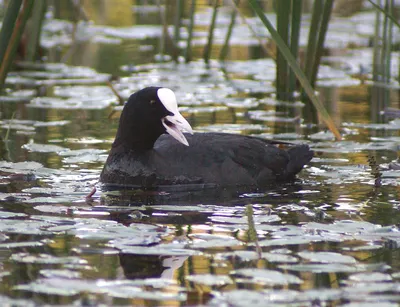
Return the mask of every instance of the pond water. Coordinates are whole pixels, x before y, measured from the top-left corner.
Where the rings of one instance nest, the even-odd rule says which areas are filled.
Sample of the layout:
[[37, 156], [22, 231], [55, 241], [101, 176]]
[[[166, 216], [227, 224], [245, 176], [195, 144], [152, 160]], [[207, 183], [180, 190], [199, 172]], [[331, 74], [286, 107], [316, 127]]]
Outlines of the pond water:
[[[260, 48], [245, 24], [238, 25], [232, 39], [230, 59], [223, 63], [213, 60], [207, 65], [200, 59], [211, 14], [211, 7], [197, 6], [193, 62], [178, 64], [159, 54], [160, 30], [157, 7], [121, 1], [120, 8], [88, 7], [97, 24], [79, 23], [76, 42], [71, 41], [72, 23], [49, 18], [44, 27], [42, 44], [48, 51], [47, 64], [20, 63], [7, 79], [7, 92], [0, 97], [1, 126], [2, 132], [0, 173], [0, 305], [5, 306], [67, 305], [81, 306], [114, 305], [155, 306], [397, 306], [400, 300], [400, 190], [398, 153], [400, 149], [400, 118], [386, 116], [377, 121], [371, 121], [370, 95], [372, 87], [354, 76], [371, 67], [372, 51], [367, 46], [373, 31], [374, 12], [368, 11], [346, 18], [334, 18], [328, 36], [328, 47], [332, 48], [331, 56], [324, 58], [319, 77], [320, 96], [339, 126], [344, 139], [336, 142], [331, 133], [294, 117], [304, 106], [300, 103], [277, 102], [274, 98], [275, 65], [272, 59], [263, 57]], [[309, 144], [315, 152], [313, 160], [299, 175], [296, 182], [259, 190], [191, 190], [146, 192], [142, 191], [97, 191], [90, 200], [85, 197], [95, 187], [115, 134], [121, 108], [116, 97], [106, 83], [112, 73], [121, 77], [112, 83], [123, 99], [144, 86], [159, 85], [175, 90], [182, 113], [197, 132], [222, 131]], [[220, 48], [229, 19], [230, 12], [224, 6], [218, 17], [215, 55]], [[374, 186], [375, 179], [368, 161], [372, 156], [383, 175], [380, 188]], [[266, 35], [256, 18], [247, 18], [260, 35]], [[398, 92], [392, 89], [390, 106], [399, 108]], [[257, 241], [252, 240], [253, 225], [248, 219], [250, 205], [252, 209]], [[344, 49], [351, 43], [360, 48]], [[392, 71], [399, 71], [396, 60]]]

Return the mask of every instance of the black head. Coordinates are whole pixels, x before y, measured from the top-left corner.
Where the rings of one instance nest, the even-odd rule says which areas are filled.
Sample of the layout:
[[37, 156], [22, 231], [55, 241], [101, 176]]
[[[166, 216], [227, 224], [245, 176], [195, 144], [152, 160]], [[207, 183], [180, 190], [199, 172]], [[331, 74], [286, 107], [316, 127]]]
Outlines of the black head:
[[159, 87], [147, 87], [131, 95], [124, 107], [121, 116], [117, 134], [113, 147], [122, 145], [130, 149], [145, 150], [151, 149], [159, 136], [164, 133], [168, 133], [181, 143], [188, 145], [187, 141], [181, 130], [185, 130], [190, 133], [194, 133], [190, 125], [183, 116], [179, 113], [175, 95], [171, 89]]

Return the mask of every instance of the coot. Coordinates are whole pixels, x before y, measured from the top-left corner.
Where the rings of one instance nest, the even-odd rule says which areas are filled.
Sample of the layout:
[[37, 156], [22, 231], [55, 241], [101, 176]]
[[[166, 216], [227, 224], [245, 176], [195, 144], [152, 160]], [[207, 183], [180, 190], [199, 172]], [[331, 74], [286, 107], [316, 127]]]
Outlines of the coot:
[[175, 95], [173, 91], [167, 88], [159, 87], [147, 87], [131, 95], [124, 107], [122, 112], [116, 137], [100, 177], [100, 181], [104, 184], [137, 186], [149, 188], [165, 185], [209, 184], [222, 187], [235, 186], [250, 186], [261, 187], [275, 183], [293, 180], [296, 174], [302, 170], [303, 166], [312, 159], [313, 153], [307, 145], [294, 145], [285, 150], [278, 148], [275, 141], [270, 141], [254, 137], [224, 133], [194, 133], [189, 123], [179, 112]]

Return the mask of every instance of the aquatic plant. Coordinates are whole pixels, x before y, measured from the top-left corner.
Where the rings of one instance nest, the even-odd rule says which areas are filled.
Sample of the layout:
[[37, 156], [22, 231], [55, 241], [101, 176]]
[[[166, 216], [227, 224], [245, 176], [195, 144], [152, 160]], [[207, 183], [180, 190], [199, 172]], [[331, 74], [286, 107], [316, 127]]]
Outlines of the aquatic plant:
[[274, 28], [270, 22], [265, 15], [261, 8], [255, 0], [250, 0], [250, 3], [256, 13], [259, 17], [262, 22], [271, 35], [280, 51], [286, 60], [291, 69], [293, 70], [305, 92], [317, 110], [321, 118], [332, 132], [335, 135], [336, 139], [340, 140], [341, 136], [335, 124], [326, 109], [322, 104], [316, 95], [314, 90], [310, 82], [307, 77], [298, 64], [295, 57], [293, 55], [285, 42], [279, 34]]
[[45, 13], [47, 9], [47, 0], [36, 0], [33, 5], [32, 14], [30, 21], [29, 34], [27, 37], [26, 55], [24, 60], [31, 61], [35, 61], [37, 57], [40, 46], [40, 36]]
[[[371, 88], [371, 118], [375, 121], [382, 121], [383, 117], [380, 113], [380, 111], [388, 107], [390, 102], [391, 63], [391, 52], [393, 48], [393, 24], [399, 25], [393, 16], [394, 4], [393, 0], [385, 0], [383, 9], [374, 2], [374, 8], [376, 8], [376, 12], [375, 33], [373, 41], [373, 69], [372, 73], [373, 85]], [[383, 2], [379, 1], [379, 5]]]
[[213, 36], [216, 23], [217, 14], [219, 5], [219, 0], [214, 0], [213, 11], [213, 12], [209, 29], [208, 40], [206, 45], [205, 46], [203, 54], [204, 54], [204, 60], [207, 64], [209, 62], [211, 51], [212, 50]]
[[13, 1], [10, 1], [4, 18], [0, 34], [0, 83], [0, 89], [3, 88], [5, 79], [10, 68], [13, 62], [27, 21], [30, 15], [34, 2], [33, 0], [17, 0]]

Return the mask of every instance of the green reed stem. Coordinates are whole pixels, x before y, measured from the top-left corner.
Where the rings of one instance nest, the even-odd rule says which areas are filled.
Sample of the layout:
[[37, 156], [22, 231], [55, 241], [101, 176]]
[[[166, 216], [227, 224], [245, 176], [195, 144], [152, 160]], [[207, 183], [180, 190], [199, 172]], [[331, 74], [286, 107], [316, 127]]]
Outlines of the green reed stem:
[[[294, 58], [298, 59], [299, 43], [300, 38], [301, 22], [302, 12], [302, 8], [303, 0], [292, 0], [291, 23], [291, 27], [290, 48], [291, 52]], [[293, 99], [293, 95], [296, 89], [296, 77], [292, 69], [289, 69], [288, 83], [288, 92], [291, 93], [291, 99]]]
[[[282, 100], [288, 100], [288, 88], [289, 84], [288, 65], [286, 60], [281, 51], [278, 48], [276, 59], [276, 85], [277, 99]], [[289, 45], [289, 28], [291, 12], [291, 0], [280, 0], [276, 2], [277, 10], [277, 31], [280, 36], [286, 45]]]
[[[385, 64], [386, 64], [387, 47], [388, 35], [388, 18], [384, 17], [383, 21], [382, 36], [382, 46], [381, 44], [382, 49], [380, 55], [380, 61], [379, 66], [380, 64], [382, 74], [381, 75], [381, 82], [387, 83], [385, 82], [389, 81], [386, 78], [387, 74], [386, 69], [387, 68]], [[385, 10], [387, 13], [388, 9], [388, 0], [385, 0]]]
[[[388, 106], [390, 102], [390, 91], [387, 87], [391, 79], [391, 57], [393, 34], [393, 23], [389, 16], [392, 12], [394, 4], [392, 0], [385, 0], [384, 3], [385, 12], [383, 15], [379, 9], [377, 12], [375, 30], [375, 32], [373, 62], [373, 76], [374, 84], [371, 90], [371, 114], [372, 120], [380, 122], [384, 119], [379, 115], [378, 110], [382, 110]], [[382, 2], [379, 0], [379, 7]]]
[[[228, 54], [229, 48], [229, 43], [233, 30], [235, 23], [236, 23], [237, 11], [236, 9], [233, 9], [231, 16], [230, 23], [227, 32], [224, 42], [224, 44], [220, 52], [219, 59], [223, 62], [226, 58]], [[240, 0], [236, 0], [235, 4], [238, 5], [240, 1]]]
[[[386, 0], [385, 4], [385, 8], [386, 12], [384, 21], [383, 42], [382, 59], [381, 63], [384, 71], [383, 74], [383, 82], [389, 86], [391, 79], [391, 55], [393, 39], [393, 23], [389, 17], [388, 17], [392, 12], [394, 4], [392, 0]], [[385, 87], [384, 94], [384, 106], [387, 107], [390, 103], [390, 90]]]
[[[309, 35], [307, 46], [307, 51], [304, 68], [305, 75], [306, 75], [309, 81], [311, 81], [311, 78], [315, 60], [316, 54], [319, 31], [321, 21], [323, 12], [324, 1], [315, 1], [314, 3], [312, 17], [310, 26]], [[310, 82], [313, 87], [315, 85]]]
[[252, 7], [264, 25], [270, 33], [276, 44], [279, 49], [280, 50], [290, 66], [292, 68], [304, 90], [319, 113], [322, 119], [335, 136], [337, 140], [341, 140], [341, 136], [335, 124], [326, 109], [316, 96], [314, 90], [303, 71], [302, 71], [293, 55], [288, 47], [279, 35], [270, 22], [264, 14], [262, 10], [258, 4], [257, 0], [249, 0]]
[[318, 38], [316, 44], [315, 53], [311, 72], [310, 81], [311, 85], [315, 87], [317, 76], [318, 71], [320, 64], [321, 59], [323, 52], [324, 44], [331, 14], [332, 12], [334, 1], [332, 0], [326, 0], [323, 9], [321, 21], [319, 29]]
[[[162, 1], [158, 0], [158, 6], [160, 14], [160, 18], [162, 25], [162, 30], [163, 28], [162, 34], [159, 41], [159, 52], [161, 61], [163, 61], [163, 58], [165, 54], [165, 50], [166, 38], [168, 32], [167, 17], [166, 19], [167, 9], [168, 6], [166, 2], [163, 7], [161, 4], [161, 2]], [[164, 6], [164, 10], [163, 8]]]
[[204, 49], [204, 59], [205, 63], [208, 63], [210, 58], [210, 54], [211, 54], [213, 40], [215, 27], [216, 23], [217, 14], [219, 5], [219, 0], [214, 0], [213, 12], [210, 26], [208, 36], [208, 41]]
[[387, 13], [386, 18], [385, 18], [387, 22], [387, 34], [385, 37], [384, 43], [386, 48], [385, 49], [385, 60], [386, 74], [386, 78], [387, 82], [390, 82], [391, 76], [391, 54], [393, 42], [393, 22], [388, 16], [392, 14], [393, 12], [394, 4], [394, 0], [387, 0]]
[[[387, 76], [388, 80], [390, 83], [391, 75], [391, 52], [393, 48], [393, 23], [392, 19], [388, 18], [389, 20], [388, 42], [388, 44], [386, 52], [386, 58]], [[389, 14], [391, 15], [393, 14], [394, 6], [395, 8], [394, 0], [390, 0], [389, 7]]]
[[4, 138], [4, 141], [7, 142], [8, 142], [11, 129], [11, 126], [15, 117], [16, 113], [16, 112], [15, 110], [12, 114], [9, 124], [7, 129], [6, 134]]
[[[27, 21], [30, 15], [34, 2], [33, 0], [23, 0], [22, 7], [19, 12], [18, 16], [15, 21], [15, 25], [12, 31], [11, 36], [9, 36], [9, 40], [1, 43], [3, 46], [3, 43], [7, 43], [6, 49], [2, 59], [1, 58], [0, 73], [0, 88], [3, 88], [6, 76], [14, 60], [17, 49], [23, 32]], [[9, 35], [5, 35], [6, 38]], [[13, 1], [10, 2], [13, 3]]]
[[36, 60], [37, 53], [40, 47], [40, 37], [44, 16], [47, 8], [47, 4], [46, 0], [35, 0], [34, 5], [32, 11], [32, 16], [30, 22], [29, 33], [27, 45], [27, 52], [25, 61], [32, 61]]
[[[383, 71], [380, 61], [381, 60], [382, 46], [382, 15], [380, 10], [376, 10], [375, 25], [373, 44], [373, 68], [372, 77], [374, 82], [371, 88], [371, 97], [370, 101], [371, 103], [370, 108], [371, 120], [374, 122], [381, 122], [382, 118], [378, 112], [383, 106], [382, 102], [384, 101], [384, 89], [379, 86], [379, 82], [381, 82]], [[379, 4], [381, 4], [381, 0], [378, 0]]]
[[262, 48], [264, 52], [272, 57], [274, 57], [274, 53], [273, 55], [270, 50], [267, 48], [265, 42], [263, 41], [263, 37], [262, 39], [253, 28], [247, 21], [246, 18], [239, 9], [237, 4], [236, 4], [234, 0], [230, 0], [232, 7], [234, 7], [237, 13], [240, 18], [242, 23], [247, 26], [250, 32], [252, 33], [253, 37], [257, 39], [261, 48]]
[[[77, 22], [80, 20], [89, 21], [90, 19], [87, 15], [82, 4], [82, 0], [77, 2], [73, 0], [69, 0], [69, 4], [72, 15], [72, 20], [76, 22]], [[61, 0], [57, 0], [55, 1], [59, 1]]]
[[376, 9], [380, 12], [382, 13], [390, 19], [396, 26], [400, 28], [400, 24], [397, 20], [396, 17], [393, 16], [393, 14], [386, 11], [381, 6], [377, 4], [373, 1], [372, 0], [368, 0], [374, 7]]
[[174, 41], [176, 46], [180, 45], [179, 44], [180, 36], [180, 30], [182, 22], [183, 13], [184, 9], [184, 1], [182, 0], [177, 0], [176, 9], [175, 21], [174, 30]]
[[381, 15], [380, 11], [376, 11], [375, 24], [374, 36], [373, 45], [373, 81], [378, 81], [380, 72], [379, 62], [380, 54], [380, 45], [381, 35], [380, 31], [381, 25]]
[[188, 34], [187, 45], [185, 53], [185, 62], [187, 63], [191, 61], [192, 55], [192, 48], [191, 44], [193, 36], [194, 22], [194, 18], [196, 6], [196, 0], [192, 0], [191, 2], [190, 13], [190, 20], [188, 30]]
[[382, 178], [382, 174], [380, 171], [379, 165], [376, 160], [376, 159], [373, 155], [369, 154], [368, 155], [368, 163], [371, 169], [370, 173], [374, 178], [374, 185], [375, 187], [379, 187], [381, 186]]
[[10, 2], [5, 13], [0, 33], [0, 63], [2, 63], [5, 54], [15, 25], [16, 20], [18, 16], [22, 2], [22, 0], [15, 0]]
[[62, 9], [61, 6], [61, 2], [58, 0], [51, 0], [51, 5], [53, 6], [54, 10], [54, 18], [59, 19], [61, 18], [61, 13]]
[[[333, 4], [333, 0], [327, 0], [323, 1], [314, 1], [313, 11], [309, 33], [306, 58], [304, 67], [305, 73], [312, 87], [315, 87], [320, 61], [323, 51], [324, 43], [328, 26]], [[316, 121], [318, 117], [314, 108], [310, 108], [307, 103], [305, 110], [307, 116], [311, 117], [313, 121]], [[304, 89], [301, 96], [303, 101], [308, 102]]]
[[248, 229], [247, 234], [249, 243], [250, 242], [254, 242], [256, 246], [257, 252], [259, 257], [261, 258], [262, 251], [259, 245], [258, 241], [257, 232], [255, 226], [254, 217], [254, 213], [252, 204], [248, 204], [250, 205], [246, 205], [246, 209], [245, 211], [248, 221]]

